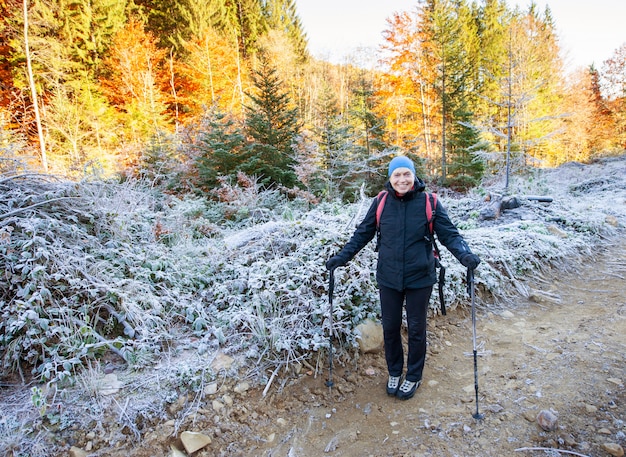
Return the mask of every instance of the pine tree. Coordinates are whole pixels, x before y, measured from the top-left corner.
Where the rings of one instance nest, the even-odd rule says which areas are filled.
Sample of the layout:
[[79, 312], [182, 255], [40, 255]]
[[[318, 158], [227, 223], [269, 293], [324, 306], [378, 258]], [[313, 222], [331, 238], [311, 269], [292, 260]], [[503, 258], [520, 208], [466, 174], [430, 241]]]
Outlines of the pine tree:
[[372, 81], [366, 77], [365, 72], [361, 72], [352, 93], [353, 97], [350, 109], [350, 116], [353, 118], [356, 125], [356, 131], [362, 132], [361, 139], [361, 143], [364, 148], [367, 155], [371, 155], [378, 151], [385, 149], [386, 145], [384, 141], [385, 129], [385, 120], [376, 114], [376, 110], [378, 102]]
[[500, 118], [504, 113], [490, 100], [499, 100], [501, 95], [501, 88], [499, 82], [506, 77], [509, 34], [508, 29], [512, 14], [508, 11], [505, 0], [486, 0], [483, 6], [473, 11], [474, 20], [477, 25], [477, 32], [480, 43], [479, 61], [477, 66], [479, 73], [480, 84], [479, 89], [481, 96], [477, 98], [476, 117], [480, 120], [495, 118], [503, 125], [504, 121]]
[[123, 26], [127, 19], [126, 12], [128, 5], [127, 0], [59, 0], [58, 5], [58, 13], [63, 23], [58, 33], [64, 44], [69, 50], [71, 60], [78, 63], [81, 70], [86, 71], [93, 77], [113, 37]]
[[227, 114], [218, 110], [213, 110], [204, 117], [200, 124], [198, 134], [191, 147], [194, 151], [194, 159], [198, 174], [198, 186], [202, 189], [210, 189], [219, 185], [219, 177], [235, 177], [243, 161], [243, 150], [245, 143], [245, 138], [239, 126], [233, 118]]
[[246, 160], [241, 169], [249, 175], [257, 175], [260, 183], [266, 185], [281, 184], [287, 187], [293, 187], [298, 182], [294, 171], [295, 159], [294, 152], [292, 147], [300, 128], [297, 111], [292, 105], [288, 96], [276, 74], [276, 70], [267, 59], [264, 53], [259, 53], [259, 67], [252, 73], [252, 78], [256, 92], [248, 94], [253, 104], [246, 106], [246, 132], [252, 138], [245, 155]]
[[352, 188], [351, 184], [355, 177], [355, 167], [351, 165], [356, 147], [353, 129], [341, 114], [339, 109], [339, 105], [335, 94], [328, 84], [325, 84], [316, 105], [320, 127], [314, 129], [316, 141], [318, 146], [318, 188], [313, 189], [331, 200], [339, 196], [345, 198]]
[[465, 121], [467, 112], [472, 104], [471, 97], [477, 86], [477, 55], [478, 43], [476, 27], [468, 8], [463, 0], [430, 0], [424, 12], [424, 27], [430, 42], [424, 55], [425, 62], [431, 68], [436, 69], [434, 74], [435, 78], [431, 81], [438, 95], [439, 107], [439, 116], [441, 127], [441, 167], [441, 182], [446, 183], [449, 160], [447, 156], [449, 136], [459, 127], [457, 115], [462, 115]]
[[484, 172], [484, 163], [476, 153], [481, 152], [488, 147], [488, 143], [482, 140], [479, 129], [471, 124], [472, 120], [472, 114], [462, 108], [458, 108], [453, 115], [456, 122], [450, 127], [449, 144], [450, 161], [446, 183], [450, 187], [459, 190], [466, 190], [479, 184]]
[[218, 25], [229, 35], [233, 35], [237, 37], [240, 50], [244, 59], [254, 54], [257, 50], [257, 40], [267, 31], [267, 24], [259, 0], [223, 0], [225, 5], [222, 16], [219, 20]]
[[178, 47], [176, 39], [181, 36], [188, 38], [190, 34], [188, 32], [188, 23], [184, 21], [181, 12], [181, 2], [168, 0], [133, 0], [133, 3], [139, 7], [145, 26], [145, 30], [153, 34], [159, 41], [159, 46], [166, 48], [171, 46]]

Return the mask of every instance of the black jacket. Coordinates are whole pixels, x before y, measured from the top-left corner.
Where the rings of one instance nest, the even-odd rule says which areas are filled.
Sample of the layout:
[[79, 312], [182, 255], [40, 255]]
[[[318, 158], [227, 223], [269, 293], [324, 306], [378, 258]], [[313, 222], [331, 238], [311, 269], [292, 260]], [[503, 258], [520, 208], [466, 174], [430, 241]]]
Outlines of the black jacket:
[[[435, 284], [437, 280], [433, 250], [433, 246], [427, 225], [425, 184], [417, 177], [412, 191], [399, 198], [388, 181], [386, 187], [388, 194], [380, 219], [380, 239], [376, 278], [379, 285], [397, 290], [423, 288]], [[438, 200], [434, 212], [434, 231], [441, 243], [458, 259], [471, 251], [457, 229], [451, 221], [443, 205]], [[379, 199], [375, 198], [362, 222], [358, 226], [350, 239], [338, 255], [345, 264], [351, 259], [376, 236], [376, 212]]]

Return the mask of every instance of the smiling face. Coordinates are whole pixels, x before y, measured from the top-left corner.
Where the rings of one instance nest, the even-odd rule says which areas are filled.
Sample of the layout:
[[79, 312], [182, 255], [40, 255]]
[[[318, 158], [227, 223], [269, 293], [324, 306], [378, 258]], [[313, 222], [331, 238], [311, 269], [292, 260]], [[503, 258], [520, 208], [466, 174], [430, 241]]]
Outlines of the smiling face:
[[411, 190], [414, 184], [415, 177], [412, 172], [409, 168], [400, 167], [395, 169], [392, 173], [389, 179], [392, 186], [398, 195], [402, 196], [406, 194], [410, 190]]

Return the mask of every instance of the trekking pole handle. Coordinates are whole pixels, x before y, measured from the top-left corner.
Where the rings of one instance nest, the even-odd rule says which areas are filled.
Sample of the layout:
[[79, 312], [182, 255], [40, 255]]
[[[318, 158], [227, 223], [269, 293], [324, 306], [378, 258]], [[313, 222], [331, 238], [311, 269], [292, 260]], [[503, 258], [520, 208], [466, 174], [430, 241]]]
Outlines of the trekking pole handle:
[[473, 269], [469, 268], [467, 270], [467, 291], [468, 295], [472, 296], [472, 290], [474, 282], [474, 273]]

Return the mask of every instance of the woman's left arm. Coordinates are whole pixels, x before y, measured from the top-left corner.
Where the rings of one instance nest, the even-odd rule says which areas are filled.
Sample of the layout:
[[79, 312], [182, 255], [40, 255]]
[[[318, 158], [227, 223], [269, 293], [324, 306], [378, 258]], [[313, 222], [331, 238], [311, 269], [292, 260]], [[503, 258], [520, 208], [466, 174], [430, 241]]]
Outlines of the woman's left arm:
[[449, 217], [443, 205], [437, 200], [433, 226], [435, 234], [442, 244], [466, 267], [476, 268], [480, 260], [475, 254], [473, 254], [467, 243]]

